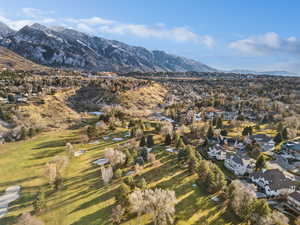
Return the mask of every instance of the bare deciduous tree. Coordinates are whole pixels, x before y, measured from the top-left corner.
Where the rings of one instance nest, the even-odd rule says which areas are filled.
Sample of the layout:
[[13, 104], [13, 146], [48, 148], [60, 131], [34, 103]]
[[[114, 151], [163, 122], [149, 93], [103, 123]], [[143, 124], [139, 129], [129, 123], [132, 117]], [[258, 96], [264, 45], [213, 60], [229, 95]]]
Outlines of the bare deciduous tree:
[[111, 166], [106, 167], [102, 166], [101, 169], [101, 173], [103, 181], [105, 185], [109, 183], [113, 176], [113, 170]]
[[72, 144], [68, 142], [66, 145], [68, 155], [71, 156], [73, 155], [74, 148]]
[[48, 181], [48, 182], [50, 185], [54, 183], [57, 177], [57, 167], [55, 163], [47, 163], [46, 165], [45, 172], [45, 176]]
[[172, 136], [173, 131], [173, 127], [171, 123], [167, 122], [166, 122], [164, 123], [163, 123], [160, 133], [165, 136], [169, 134], [170, 135]]
[[173, 217], [175, 213], [176, 196], [174, 191], [159, 189], [152, 190], [148, 189], [143, 191], [139, 190], [135, 191], [129, 195], [129, 203], [130, 201], [132, 211], [138, 213], [138, 224], [140, 224], [139, 221], [140, 216], [144, 213], [148, 213], [153, 215], [154, 225], [162, 225], [173, 224]]
[[121, 205], [117, 205], [116, 207], [112, 209], [111, 222], [114, 224], [120, 224], [124, 217], [125, 211], [125, 210]]
[[125, 160], [126, 160], [126, 156], [123, 152], [113, 149], [107, 149], [105, 152], [105, 157], [108, 159], [112, 166], [114, 166], [118, 164], [124, 164]]
[[154, 224], [157, 225], [162, 225], [173, 224], [173, 217], [175, 213], [175, 209], [176, 199], [175, 192], [170, 190], [157, 189], [153, 190], [149, 189], [145, 191], [145, 199], [147, 203], [146, 206], [146, 212], [148, 212], [152, 214], [154, 218]]

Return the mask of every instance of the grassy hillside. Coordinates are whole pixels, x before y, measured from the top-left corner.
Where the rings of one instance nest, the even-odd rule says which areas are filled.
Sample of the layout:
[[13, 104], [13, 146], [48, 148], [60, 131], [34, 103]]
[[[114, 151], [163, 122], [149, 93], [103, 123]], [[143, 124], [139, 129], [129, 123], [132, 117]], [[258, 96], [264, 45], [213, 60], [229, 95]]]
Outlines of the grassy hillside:
[[2, 47], [0, 47], [0, 70], [2, 70], [4, 68], [16, 70], [43, 70], [47, 69], [47, 67], [36, 64], [31, 61], [26, 59], [19, 55], [6, 48]]
[[35, 125], [33, 126], [52, 127], [60, 127], [68, 123], [79, 119], [80, 118], [79, 114], [69, 107], [68, 108], [67, 99], [70, 95], [74, 94], [74, 90], [68, 90], [70, 91], [59, 92], [54, 95], [48, 95], [42, 98], [44, 103], [42, 104], [31, 104], [19, 107], [17, 115], [19, 120], [26, 125], [30, 126]]
[[[112, 208], [115, 204], [115, 195], [121, 180], [115, 180], [110, 184], [106, 186], [102, 183], [99, 167], [93, 165], [91, 162], [103, 156], [103, 151], [106, 147], [110, 147], [118, 144], [109, 140], [105, 141], [101, 140], [98, 144], [82, 144], [74, 145], [76, 151], [83, 149], [87, 151], [84, 155], [72, 159], [64, 174], [64, 188], [58, 192], [47, 191], [47, 212], [41, 216], [47, 225], [93, 225], [110, 224], [109, 220]], [[32, 201], [42, 186], [45, 186], [46, 181], [43, 177], [44, 171], [44, 165], [56, 156], [65, 154], [66, 149], [65, 144], [78, 138], [83, 130], [60, 130], [42, 134], [28, 141], [7, 144], [0, 146], [0, 165], [1, 169], [0, 178], [0, 190], [1, 192], [10, 185], [22, 185], [21, 198], [10, 205], [8, 216], [1, 221], [1, 225], [11, 225], [17, 216], [22, 212], [32, 210]], [[155, 165], [147, 164], [141, 172], [140, 177], [135, 177], [136, 180], [144, 176], [150, 188], [158, 187], [175, 190], [178, 202], [176, 206], [176, 215], [177, 220], [185, 221], [185, 224], [238, 224], [229, 221], [235, 221], [231, 214], [222, 203], [216, 203], [211, 200], [212, 195], [206, 193], [203, 189], [193, 185], [198, 176], [189, 174], [187, 170], [178, 166], [176, 156], [164, 151], [165, 147], [158, 145], [153, 149], [160, 162], [160, 165]], [[121, 224], [132, 225], [136, 224], [136, 216], [132, 214]], [[111, 137], [118, 137], [123, 136], [125, 129], [119, 129], [113, 133], [105, 134]], [[147, 215], [142, 216], [142, 224], [151, 224], [151, 217]]]

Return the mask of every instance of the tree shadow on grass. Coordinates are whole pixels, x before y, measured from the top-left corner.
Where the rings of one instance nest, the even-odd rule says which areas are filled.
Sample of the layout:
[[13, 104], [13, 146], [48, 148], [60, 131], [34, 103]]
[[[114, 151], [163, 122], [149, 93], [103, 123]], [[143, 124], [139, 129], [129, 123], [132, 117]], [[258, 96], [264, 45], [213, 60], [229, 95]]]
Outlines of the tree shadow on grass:
[[65, 151], [65, 149], [56, 149], [54, 150], [47, 150], [40, 152], [39, 152], [35, 154], [34, 155], [31, 159], [30, 157], [30, 160], [37, 160], [46, 158], [50, 158], [55, 156]]
[[37, 147], [33, 148], [33, 150], [36, 150], [46, 148], [54, 148], [61, 147], [65, 146], [68, 142], [71, 142], [77, 140], [76, 138], [63, 138], [65, 139], [57, 140], [56, 140], [44, 142], [38, 145]]
[[90, 207], [91, 206], [98, 204], [102, 202], [104, 202], [112, 198], [114, 198], [117, 193], [118, 189], [118, 186], [117, 186], [112, 189], [91, 200], [86, 202], [82, 204], [71, 212], [69, 214], [75, 213], [77, 211], [85, 209]]
[[[111, 222], [109, 222], [109, 216], [111, 213], [113, 205], [110, 205], [110, 206], [103, 208], [93, 213], [82, 217], [77, 221], [71, 224], [72, 225], [111, 225]], [[108, 216], [103, 216], [106, 215]]]

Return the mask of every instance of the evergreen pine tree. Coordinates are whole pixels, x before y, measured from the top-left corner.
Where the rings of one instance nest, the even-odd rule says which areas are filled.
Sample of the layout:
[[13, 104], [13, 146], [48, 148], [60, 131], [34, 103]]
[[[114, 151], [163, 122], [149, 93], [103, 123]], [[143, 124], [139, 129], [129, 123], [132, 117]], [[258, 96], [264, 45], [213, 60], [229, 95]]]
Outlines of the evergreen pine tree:
[[46, 203], [45, 194], [44, 190], [40, 190], [40, 191], [37, 196], [34, 202], [33, 203], [34, 212], [37, 214], [39, 214], [45, 211], [46, 209]]
[[149, 135], [147, 138], [147, 147], [151, 148], [152, 147], [154, 146], [154, 142], [153, 135]]
[[146, 145], [146, 141], [144, 136], [143, 135], [140, 141], [140, 146], [143, 147]]
[[172, 141], [170, 134], [167, 134], [165, 138], [165, 145], [170, 145]]

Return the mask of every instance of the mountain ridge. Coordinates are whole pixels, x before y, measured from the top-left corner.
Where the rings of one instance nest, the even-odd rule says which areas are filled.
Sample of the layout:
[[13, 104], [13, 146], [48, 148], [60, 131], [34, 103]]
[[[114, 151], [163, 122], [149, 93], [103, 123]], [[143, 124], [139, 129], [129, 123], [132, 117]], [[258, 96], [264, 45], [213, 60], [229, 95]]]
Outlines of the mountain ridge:
[[152, 51], [142, 47], [133, 46], [114, 40], [110, 40], [95, 36], [91, 36], [75, 30], [61, 27], [57, 28], [50, 28], [40, 24], [36, 23], [30, 26], [25, 26], [16, 32], [8, 33], [0, 40], [0, 45], [5, 47], [36, 63], [48, 66], [64, 68], [68, 68], [104, 71], [123, 72], [140, 71], [145, 72], [158, 71], [167, 71], [171, 72], [186, 71], [213, 72], [217, 70], [195, 60], [170, 54], [163, 51], [157, 50]]

